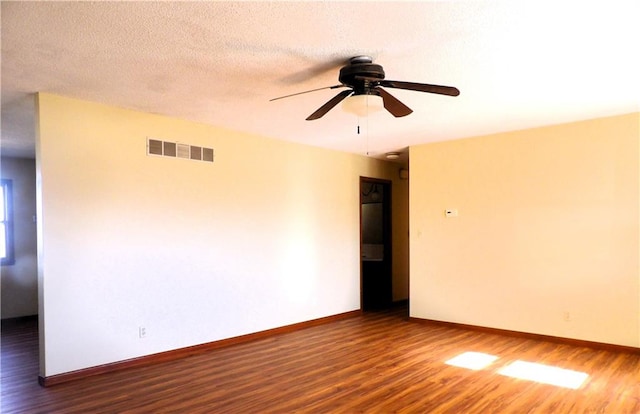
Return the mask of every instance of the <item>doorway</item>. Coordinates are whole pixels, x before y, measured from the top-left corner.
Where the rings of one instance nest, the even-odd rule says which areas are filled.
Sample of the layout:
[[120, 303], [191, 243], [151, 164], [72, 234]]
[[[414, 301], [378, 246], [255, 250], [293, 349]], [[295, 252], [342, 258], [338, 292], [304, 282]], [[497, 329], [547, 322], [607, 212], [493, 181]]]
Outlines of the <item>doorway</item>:
[[361, 257], [361, 310], [366, 311], [382, 310], [390, 308], [392, 304], [391, 226], [391, 181], [362, 177], [360, 177], [360, 211]]

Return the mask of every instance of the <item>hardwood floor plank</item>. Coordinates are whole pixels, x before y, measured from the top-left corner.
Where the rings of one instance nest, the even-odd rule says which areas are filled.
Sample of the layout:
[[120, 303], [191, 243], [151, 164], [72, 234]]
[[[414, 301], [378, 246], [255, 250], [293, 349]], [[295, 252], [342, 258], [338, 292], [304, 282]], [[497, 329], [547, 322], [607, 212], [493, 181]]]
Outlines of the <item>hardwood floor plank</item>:
[[[407, 320], [405, 310], [372, 313], [193, 355], [183, 359], [107, 373], [45, 388], [37, 384], [38, 363], [37, 324], [2, 328], [2, 372], [1, 413], [405, 413], [640, 413], [640, 355], [494, 334], [432, 324], [418, 323]], [[588, 379], [576, 390], [500, 375], [500, 369], [518, 360], [537, 363], [588, 373]], [[497, 360], [484, 369], [472, 370], [446, 364], [447, 360], [465, 352], [479, 352], [497, 356]]]

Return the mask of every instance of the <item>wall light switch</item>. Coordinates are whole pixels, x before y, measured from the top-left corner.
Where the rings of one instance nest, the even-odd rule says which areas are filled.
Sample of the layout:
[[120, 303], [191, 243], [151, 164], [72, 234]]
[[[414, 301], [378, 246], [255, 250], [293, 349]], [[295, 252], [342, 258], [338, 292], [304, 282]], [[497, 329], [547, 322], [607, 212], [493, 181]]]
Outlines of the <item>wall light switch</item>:
[[449, 218], [453, 217], [457, 217], [458, 215], [458, 210], [456, 209], [446, 209], [445, 212], [445, 217]]

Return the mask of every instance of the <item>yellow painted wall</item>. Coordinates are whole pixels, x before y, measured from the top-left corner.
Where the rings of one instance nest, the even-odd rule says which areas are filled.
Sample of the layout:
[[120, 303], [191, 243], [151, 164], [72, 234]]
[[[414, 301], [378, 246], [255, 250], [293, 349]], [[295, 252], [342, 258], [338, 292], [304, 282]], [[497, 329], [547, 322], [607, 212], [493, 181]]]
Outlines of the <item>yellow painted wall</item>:
[[[410, 312], [413, 317], [446, 321], [638, 347], [640, 343], [639, 202], [639, 165], [640, 115], [636, 113], [626, 115], [413, 147], [410, 151], [411, 169], [410, 194]], [[445, 218], [444, 209], [458, 209], [458, 217]]]
[[[37, 166], [39, 185], [39, 273], [42, 365], [40, 374], [46, 376], [231, 337], [360, 309], [359, 176], [396, 179], [398, 169], [385, 161], [239, 133], [211, 126], [40, 93], [38, 100]], [[215, 148], [215, 163], [209, 163], [145, 155], [147, 137]], [[139, 339], [139, 326], [146, 328], [147, 338]]]

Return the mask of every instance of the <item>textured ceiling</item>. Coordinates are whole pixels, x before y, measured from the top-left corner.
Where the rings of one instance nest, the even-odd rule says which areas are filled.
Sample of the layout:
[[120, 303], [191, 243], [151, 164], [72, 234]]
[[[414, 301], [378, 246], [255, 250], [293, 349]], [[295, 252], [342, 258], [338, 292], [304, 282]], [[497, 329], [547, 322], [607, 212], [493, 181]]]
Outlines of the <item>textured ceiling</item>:
[[[2, 151], [5, 156], [34, 156], [33, 93], [41, 91], [187, 119], [270, 137], [374, 156], [416, 144], [639, 111], [639, 1], [583, 1], [316, 2], [2, 2]], [[388, 79], [456, 86], [462, 93], [456, 98], [394, 89], [393, 94], [415, 111], [411, 115], [398, 119], [383, 111], [361, 120], [336, 108], [319, 120], [305, 122], [305, 118], [337, 93], [331, 89], [270, 102], [270, 98], [336, 84], [338, 70], [352, 55], [371, 55], [385, 70]]]

